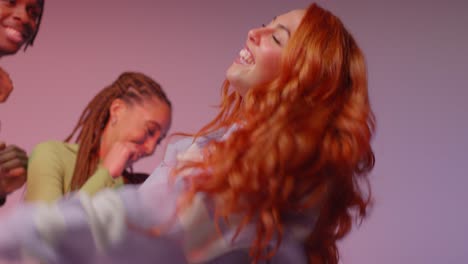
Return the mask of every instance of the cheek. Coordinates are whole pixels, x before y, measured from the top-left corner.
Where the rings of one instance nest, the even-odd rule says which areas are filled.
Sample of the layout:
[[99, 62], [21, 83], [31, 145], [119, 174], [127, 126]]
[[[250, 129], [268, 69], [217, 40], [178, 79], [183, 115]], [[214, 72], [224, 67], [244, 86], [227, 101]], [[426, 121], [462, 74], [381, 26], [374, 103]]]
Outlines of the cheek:
[[136, 130], [132, 130], [130, 131], [126, 131], [126, 134], [123, 134], [122, 140], [138, 144], [143, 144], [146, 139], [146, 134], [144, 131]]
[[281, 52], [275, 49], [271, 49], [266, 51], [257, 64], [257, 69], [259, 73], [259, 75], [263, 81], [269, 81], [273, 79], [278, 74], [280, 66], [281, 54]]
[[33, 32], [27, 39], [25, 42], [25, 44], [32, 39], [34, 35], [37, 30], [37, 26], [33, 26], [32, 28], [32, 32]]
[[134, 141], [139, 139], [145, 133], [141, 133], [141, 128], [137, 127], [135, 123], [135, 122], [130, 119], [126, 119], [128, 120], [123, 120], [117, 128], [118, 130], [119, 140], [122, 141]]
[[126, 128], [126, 126], [119, 126], [115, 128], [116, 132], [115, 131], [116, 136], [117, 134], [116, 141], [127, 141], [128, 136], [129, 132]]

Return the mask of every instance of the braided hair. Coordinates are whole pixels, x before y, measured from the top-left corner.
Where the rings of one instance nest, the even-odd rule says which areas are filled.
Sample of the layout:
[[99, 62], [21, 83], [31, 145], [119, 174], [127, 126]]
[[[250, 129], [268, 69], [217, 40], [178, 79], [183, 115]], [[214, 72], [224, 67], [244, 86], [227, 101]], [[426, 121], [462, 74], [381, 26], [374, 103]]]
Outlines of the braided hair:
[[37, 2], [41, 10], [37, 18], [36, 23], [36, 29], [29, 41], [25, 44], [24, 48], [25, 52], [28, 46], [33, 46], [34, 41], [38, 33], [40, 27], [43, 14], [44, 10], [44, 6], [45, 0], [37, 0]]
[[70, 186], [70, 191], [78, 190], [96, 170], [99, 162], [99, 154], [101, 137], [104, 129], [109, 120], [110, 112], [109, 110], [112, 103], [115, 99], [120, 99], [129, 104], [142, 103], [144, 99], [155, 97], [166, 103], [171, 108], [171, 103], [159, 84], [149, 77], [141, 73], [131, 72], [124, 72], [111, 85], [105, 88], [94, 97], [87, 105], [70, 135], [66, 138], [65, 142], [70, 142], [73, 137], [77, 134], [75, 142], [80, 145], [77, 157], [74, 171]]

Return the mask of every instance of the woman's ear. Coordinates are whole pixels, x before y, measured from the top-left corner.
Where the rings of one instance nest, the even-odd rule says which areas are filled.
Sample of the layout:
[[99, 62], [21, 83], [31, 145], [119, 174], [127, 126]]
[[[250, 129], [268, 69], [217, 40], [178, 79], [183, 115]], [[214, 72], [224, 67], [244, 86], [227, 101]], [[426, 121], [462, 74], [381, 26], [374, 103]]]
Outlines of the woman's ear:
[[116, 99], [114, 99], [109, 109], [109, 121], [111, 125], [115, 125], [117, 123], [121, 116], [123, 112], [124, 111], [125, 111], [127, 107], [126, 103], [122, 100], [118, 98]]

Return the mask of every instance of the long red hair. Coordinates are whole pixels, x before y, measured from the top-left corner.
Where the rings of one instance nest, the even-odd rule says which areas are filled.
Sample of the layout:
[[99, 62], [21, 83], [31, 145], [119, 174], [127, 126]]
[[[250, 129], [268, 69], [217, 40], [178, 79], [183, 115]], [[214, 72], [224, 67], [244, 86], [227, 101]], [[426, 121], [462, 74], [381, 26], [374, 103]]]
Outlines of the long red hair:
[[255, 261], [273, 255], [276, 249], [266, 251], [268, 243], [274, 238], [280, 245], [285, 223], [284, 215], [311, 209], [319, 211], [319, 216], [304, 245], [310, 263], [338, 263], [339, 255], [336, 242], [350, 232], [355, 217], [361, 220], [365, 217], [371, 200], [368, 172], [374, 167], [374, 157], [370, 142], [374, 132], [375, 120], [369, 102], [365, 59], [355, 41], [339, 19], [316, 4], [312, 4], [307, 10], [298, 28], [289, 41], [282, 57], [281, 74], [266, 85], [251, 88], [244, 97], [229, 89], [229, 82], [224, 82], [220, 114], [198, 132], [197, 137], [218, 129], [228, 127], [237, 122], [242, 124], [226, 141], [212, 142], [205, 148], [205, 159], [201, 162], [183, 164], [175, 173], [179, 173], [187, 169], [199, 168], [191, 179], [191, 185], [182, 198], [182, 205], [188, 205], [197, 193], [203, 193], [215, 201], [215, 214], [219, 222], [233, 215], [241, 216], [242, 221], [238, 228], [240, 232], [247, 222], [256, 224], [256, 235], [251, 248], [251, 256]]

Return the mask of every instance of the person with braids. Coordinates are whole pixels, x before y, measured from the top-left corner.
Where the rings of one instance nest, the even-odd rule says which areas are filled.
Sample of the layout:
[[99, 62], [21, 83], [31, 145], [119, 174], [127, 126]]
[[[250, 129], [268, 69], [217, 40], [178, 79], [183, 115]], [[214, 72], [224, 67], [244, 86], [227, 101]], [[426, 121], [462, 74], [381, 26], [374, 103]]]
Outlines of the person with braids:
[[[44, 8], [44, 0], [18, 0], [14, 1], [8, 0], [0, 0], [0, 57], [16, 54], [23, 46], [25, 51], [30, 46], [32, 46], [39, 29]], [[25, 151], [16, 145], [10, 144], [0, 140], [0, 207], [6, 202], [6, 196], [23, 185], [26, 179], [27, 159], [27, 155]], [[7, 72], [0, 68], [0, 103], [4, 103], [8, 98], [13, 89], [13, 84]]]
[[[53, 201], [72, 191], [83, 190], [91, 195], [103, 188], [121, 186], [124, 182], [124, 177], [131, 177], [132, 171], [126, 171], [133, 163], [142, 158], [152, 155], [156, 147], [165, 136], [170, 126], [171, 120], [171, 103], [159, 84], [144, 74], [133, 72], [124, 72], [113, 83], [99, 92], [86, 106], [72, 132], [64, 142], [58, 141], [49, 141], [38, 144], [34, 149], [29, 160], [27, 187], [25, 201]], [[69, 143], [76, 134], [76, 143]]]
[[219, 114], [196, 134], [194, 139], [184, 139], [169, 147], [164, 161], [140, 187], [127, 186], [119, 190], [104, 190], [91, 198], [83, 193], [78, 193], [74, 198], [47, 206], [31, 205], [19, 209], [0, 225], [0, 256], [11, 259], [18, 258], [21, 248], [31, 255], [55, 263], [285, 263], [336, 264], [340, 260], [337, 242], [350, 232], [354, 218], [363, 220], [372, 201], [368, 175], [375, 163], [371, 144], [375, 123], [369, 100], [365, 59], [355, 40], [337, 17], [314, 3], [306, 9], [295, 10], [276, 17], [266, 26], [249, 30], [245, 46], [227, 71]]

